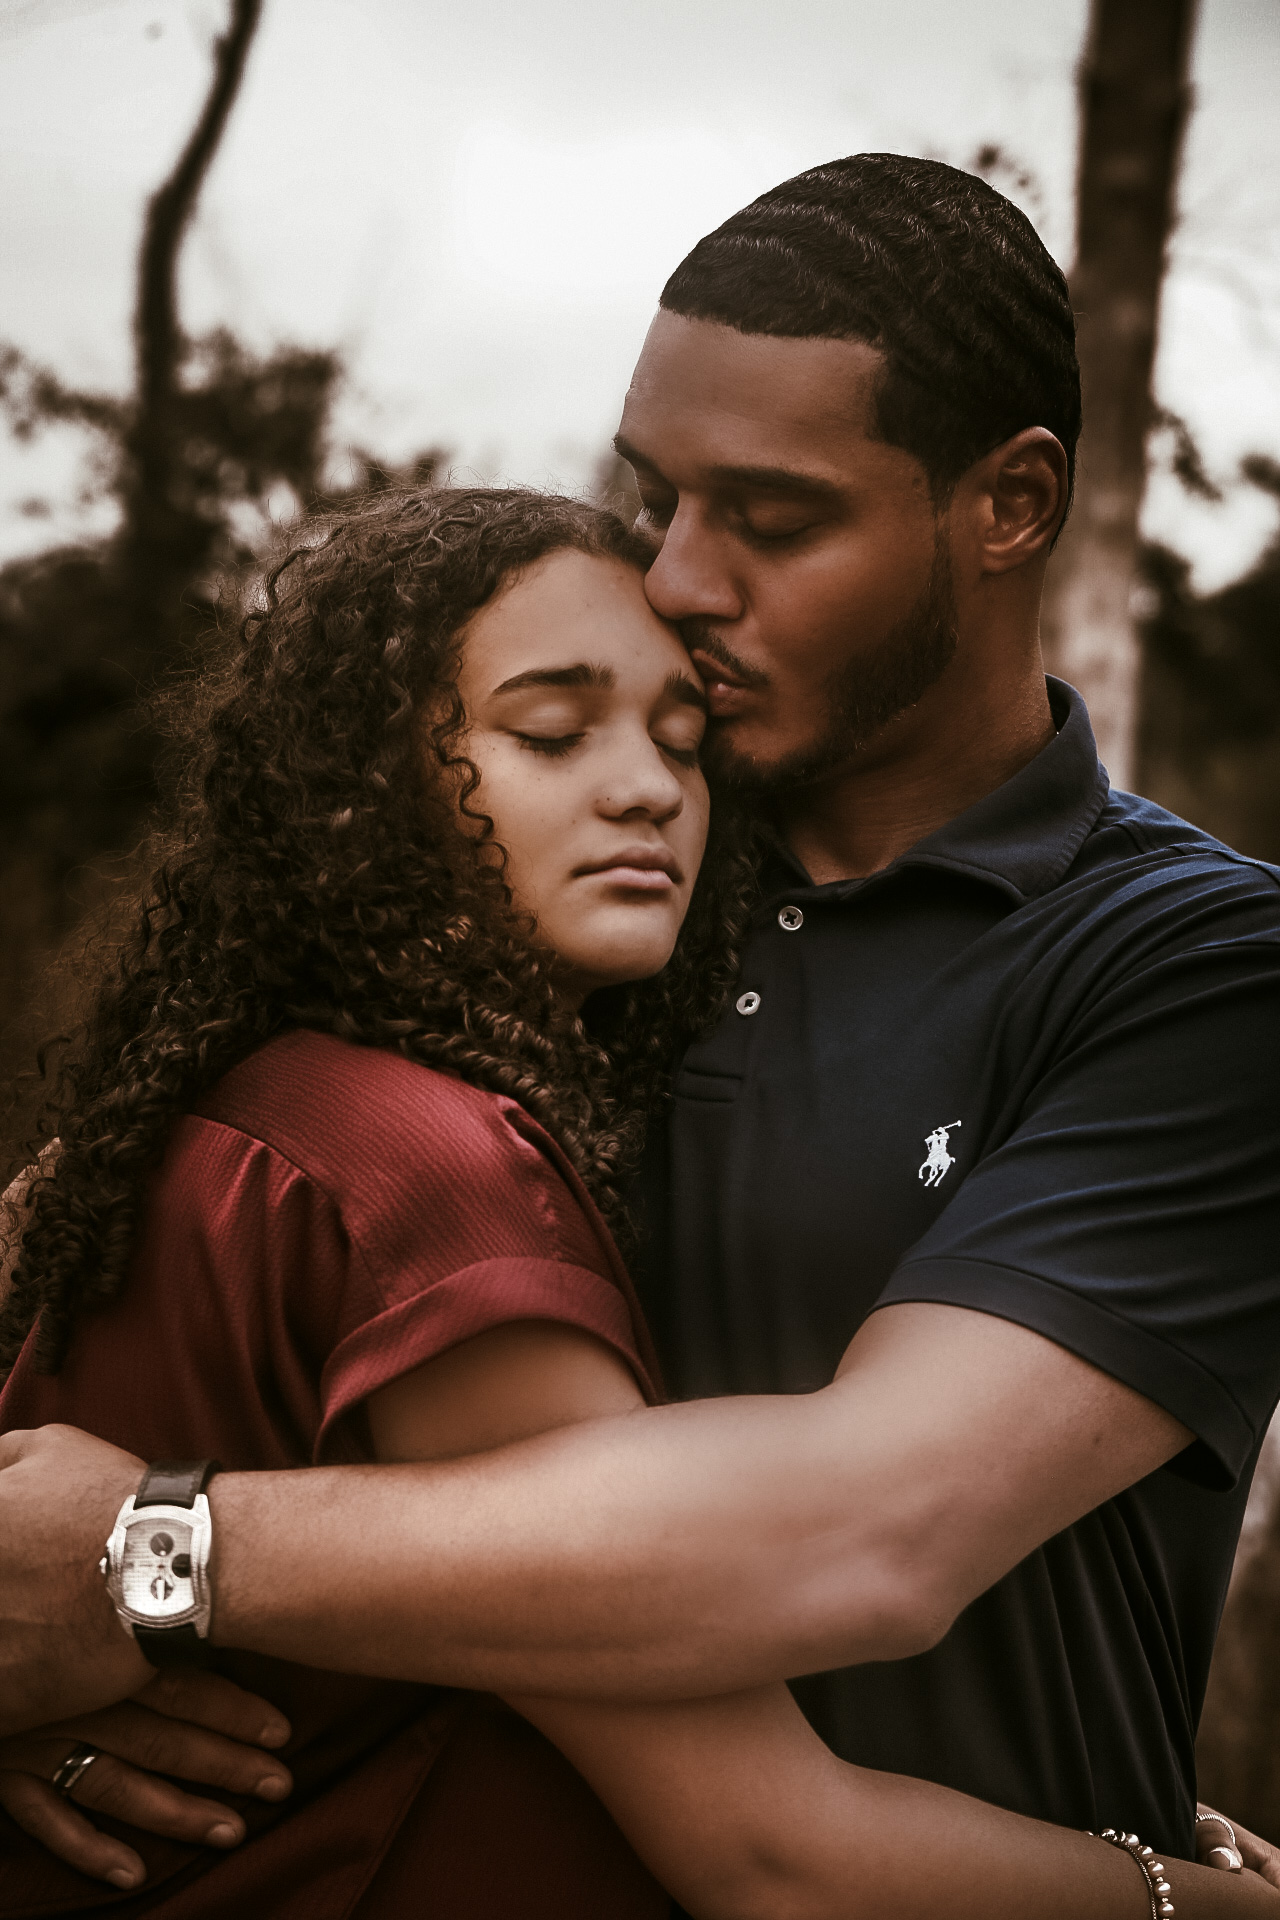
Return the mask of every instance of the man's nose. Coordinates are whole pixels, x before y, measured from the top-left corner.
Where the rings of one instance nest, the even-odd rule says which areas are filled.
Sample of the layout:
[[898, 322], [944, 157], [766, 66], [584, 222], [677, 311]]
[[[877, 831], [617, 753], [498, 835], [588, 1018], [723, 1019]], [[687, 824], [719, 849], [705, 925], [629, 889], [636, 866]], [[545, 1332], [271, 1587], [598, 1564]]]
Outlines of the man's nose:
[[661, 617], [674, 622], [695, 618], [734, 621], [742, 614], [741, 598], [729, 571], [721, 543], [695, 510], [679, 506], [666, 532], [663, 543], [645, 578], [645, 590], [651, 605]]

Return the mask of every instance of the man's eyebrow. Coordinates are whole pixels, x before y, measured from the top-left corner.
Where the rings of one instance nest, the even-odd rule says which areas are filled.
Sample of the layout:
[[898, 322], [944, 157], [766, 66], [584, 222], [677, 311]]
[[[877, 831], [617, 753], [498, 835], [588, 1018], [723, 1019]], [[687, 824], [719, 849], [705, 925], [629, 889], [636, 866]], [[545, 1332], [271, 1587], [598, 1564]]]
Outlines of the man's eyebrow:
[[511, 677], [494, 689], [495, 694], [505, 693], [536, 687], [565, 688], [584, 688], [606, 691], [614, 686], [616, 677], [613, 669], [607, 666], [582, 662], [563, 668], [532, 669]]
[[783, 467], [722, 465], [713, 467], [708, 471], [718, 483], [753, 488], [757, 490], [809, 499], [834, 499], [840, 496], [842, 490], [835, 481]]
[[612, 443], [613, 449], [618, 456], [634, 467], [641, 466], [657, 471], [655, 464], [629, 442], [621, 432], [614, 435]]
[[693, 707], [704, 713], [708, 712], [709, 704], [705, 689], [679, 669], [675, 669], [666, 679], [663, 690], [665, 695], [679, 703]]
[[[836, 481], [782, 466], [722, 464], [708, 468], [709, 477], [721, 485], [734, 485], [802, 498], [831, 500], [840, 496], [841, 489]], [[631, 465], [663, 477], [657, 465], [619, 434], [613, 439], [614, 450]]]

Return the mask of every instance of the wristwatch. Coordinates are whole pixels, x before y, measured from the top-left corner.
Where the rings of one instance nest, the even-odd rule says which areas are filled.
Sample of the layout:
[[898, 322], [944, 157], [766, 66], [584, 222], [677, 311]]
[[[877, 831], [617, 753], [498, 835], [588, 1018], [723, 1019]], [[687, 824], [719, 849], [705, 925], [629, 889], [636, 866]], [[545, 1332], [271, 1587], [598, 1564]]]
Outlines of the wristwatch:
[[132, 1633], [148, 1661], [157, 1668], [199, 1662], [208, 1649], [211, 1600], [208, 1571], [212, 1537], [211, 1517], [205, 1489], [219, 1463], [209, 1460], [192, 1463], [159, 1462], [148, 1467], [136, 1493], [122, 1506], [99, 1567], [122, 1625]]

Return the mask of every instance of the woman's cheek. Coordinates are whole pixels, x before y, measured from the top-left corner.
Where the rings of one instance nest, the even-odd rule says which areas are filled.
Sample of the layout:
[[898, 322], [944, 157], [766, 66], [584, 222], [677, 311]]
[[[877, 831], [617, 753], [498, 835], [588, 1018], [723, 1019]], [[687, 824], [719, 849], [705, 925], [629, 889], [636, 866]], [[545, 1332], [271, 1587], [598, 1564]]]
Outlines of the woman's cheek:
[[710, 824], [710, 796], [704, 780], [699, 777], [687, 796], [681, 822], [686, 838], [680, 850], [682, 861], [694, 874], [700, 865], [705, 850]]

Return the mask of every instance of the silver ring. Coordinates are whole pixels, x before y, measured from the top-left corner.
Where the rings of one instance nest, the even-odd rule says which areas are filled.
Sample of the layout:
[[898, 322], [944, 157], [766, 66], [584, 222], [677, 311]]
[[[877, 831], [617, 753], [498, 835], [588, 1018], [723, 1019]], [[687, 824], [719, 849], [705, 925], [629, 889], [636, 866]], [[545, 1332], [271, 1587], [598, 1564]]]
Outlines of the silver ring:
[[1195, 1819], [1195, 1825], [1214, 1823], [1221, 1825], [1229, 1834], [1232, 1849], [1239, 1854], [1239, 1847], [1236, 1834], [1231, 1822], [1219, 1813], [1203, 1813], [1197, 1812]]
[[80, 1744], [75, 1747], [58, 1768], [52, 1778], [52, 1786], [65, 1797], [69, 1798], [72, 1791], [99, 1756], [99, 1750], [88, 1744]]

